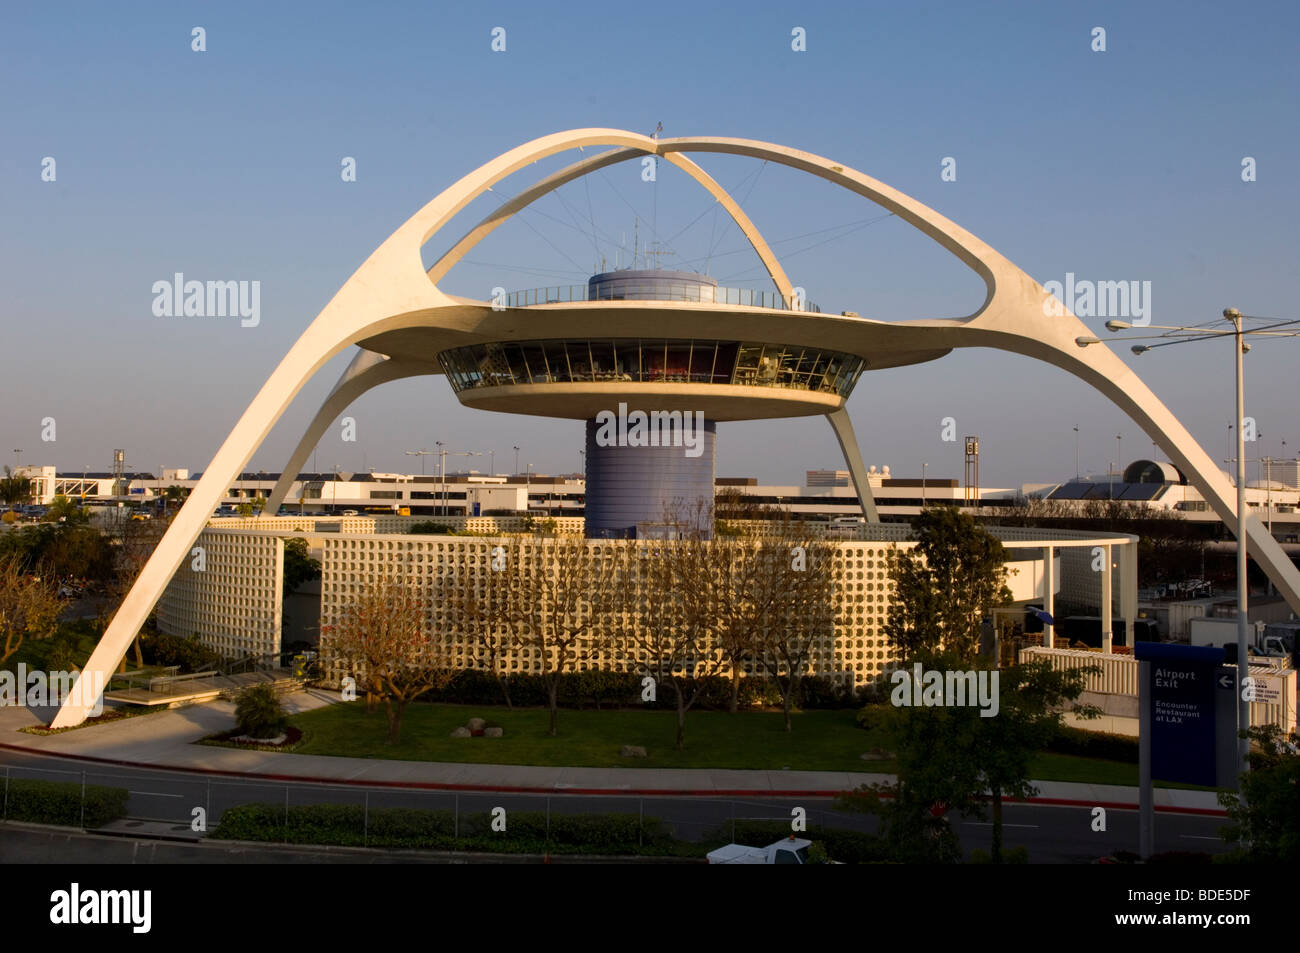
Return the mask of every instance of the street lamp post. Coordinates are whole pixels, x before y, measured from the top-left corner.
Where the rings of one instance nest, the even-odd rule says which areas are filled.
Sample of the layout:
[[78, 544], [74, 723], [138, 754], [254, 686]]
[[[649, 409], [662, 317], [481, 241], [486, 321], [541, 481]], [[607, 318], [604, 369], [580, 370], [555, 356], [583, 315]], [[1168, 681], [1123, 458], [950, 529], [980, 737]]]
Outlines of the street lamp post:
[[517, 476], [519, 469], [519, 456], [520, 446], [513, 446], [514, 454], [514, 466], [513, 475]]
[[435, 441], [440, 457], [440, 488], [441, 496], [440, 515], [446, 516], [446, 496], [445, 473], [445, 458], [446, 454], [443, 449], [444, 445], [444, 441]]
[[[1234, 330], [1235, 384], [1235, 423], [1237, 439], [1237, 575], [1238, 617], [1237, 621], [1238, 717], [1239, 731], [1244, 733], [1250, 728], [1250, 708], [1243, 689], [1243, 681], [1249, 672], [1247, 639], [1248, 619], [1247, 545], [1245, 531], [1247, 515], [1244, 445], [1244, 380], [1243, 353], [1246, 346], [1242, 333], [1242, 315], [1238, 309], [1224, 309], [1223, 316], [1232, 322]], [[1239, 753], [1243, 771], [1248, 763], [1250, 740], [1241, 739]]]
[[926, 474], [928, 463], [923, 462], [922, 467], [922, 509], [924, 509], [927, 503], [927, 491]]
[[441, 515], [446, 516], [447, 499], [447, 495], [445, 479], [445, 460], [447, 455], [480, 456], [483, 452], [473, 451], [448, 451], [443, 448], [443, 442], [438, 441], [441, 464], [440, 471], [441, 473], [440, 480], [442, 488], [442, 511]]
[[433, 455], [437, 452], [423, 449], [418, 450], [408, 450], [404, 451], [405, 455], [410, 455], [419, 456], [421, 460], [421, 474], [425, 476], [425, 463], [424, 458], [429, 455]]
[[[1270, 323], [1247, 329], [1244, 323], [1247, 319], [1234, 307], [1221, 312], [1228, 328], [1166, 326], [1144, 325], [1143, 330], [1165, 332], [1148, 336], [1162, 340], [1154, 344], [1132, 346], [1131, 351], [1137, 356], [1155, 348], [1221, 337], [1232, 337], [1234, 348], [1235, 395], [1235, 418], [1229, 429], [1236, 429], [1236, 470], [1237, 606], [1237, 666], [1238, 726], [1243, 734], [1250, 728], [1250, 706], [1245, 697], [1244, 680], [1248, 675], [1248, 597], [1246, 524], [1249, 515], [1246, 500], [1244, 420], [1244, 379], [1243, 356], [1252, 346], [1244, 340], [1247, 335], [1278, 337], [1300, 337], [1300, 321], [1256, 318]], [[1239, 765], [1241, 771], [1249, 770], [1249, 738], [1240, 738], [1238, 747]], [[1130, 322], [1113, 320], [1105, 323], [1109, 331], [1133, 330]], [[1100, 342], [1096, 337], [1076, 337], [1076, 344], [1082, 348]]]
[[1077, 424], [1073, 429], [1075, 434], [1076, 450], [1076, 483], [1080, 478], [1080, 429]]

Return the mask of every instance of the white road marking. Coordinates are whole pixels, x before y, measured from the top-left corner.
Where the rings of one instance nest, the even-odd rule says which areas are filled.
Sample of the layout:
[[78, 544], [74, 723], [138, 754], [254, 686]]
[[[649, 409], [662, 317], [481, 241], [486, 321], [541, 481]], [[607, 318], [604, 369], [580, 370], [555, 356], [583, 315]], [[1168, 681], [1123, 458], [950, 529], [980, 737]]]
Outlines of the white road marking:
[[[1038, 828], [1040, 825], [1032, 824], [1019, 824], [1005, 823], [1001, 826], [1005, 828]], [[962, 822], [967, 826], [992, 826], [992, 822], [968, 822]]]
[[178, 798], [182, 798], [183, 795], [160, 792], [150, 792], [129, 790], [129, 794], [133, 795], [161, 797]]

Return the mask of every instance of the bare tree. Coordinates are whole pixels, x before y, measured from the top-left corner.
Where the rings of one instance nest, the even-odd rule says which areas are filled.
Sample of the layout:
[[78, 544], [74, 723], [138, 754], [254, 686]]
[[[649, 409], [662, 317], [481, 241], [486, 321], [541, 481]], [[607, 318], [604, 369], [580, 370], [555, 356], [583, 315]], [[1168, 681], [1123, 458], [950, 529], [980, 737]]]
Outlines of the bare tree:
[[558, 691], [562, 676], [580, 663], [594, 660], [600, 653], [607, 629], [597, 624], [606, 617], [613, 600], [618, 548], [577, 537], [536, 538], [527, 544], [537, 551], [526, 556], [516, 548], [506, 548], [506, 579], [513, 590], [509, 598], [497, 603], [505, 610], [505, 620], [513, 631], [513, 644], [530, 650], [541, 663], [541, 677], [547, 688], [550, 713], [550, 735], [558, 734]]
[[19, 557], [0, 554], [0, 635], [3, 639], [3, 646], [0, 650], [0, 665], [18, 652], [26, 638], [40, 639], [49, 637], [56, 631], [59, 617], [67, 602], [59, 597], [57, 580], [48, 572], [27, 573], [21, 567]]
[[698, 699], [707, 679], [719, 675], [727, 666], [726, 655], [715, 633], [714, 613], [720, 588], [709, 571], [711, 542], [698, 533], [679, 540], [645, 540], [622, 549], [616, 590], [622, 603], [607, 617], [612, 640], [619, 645], [627, 662], [674, 690], [677, 719], [675, 746], [678, 751], [684, 748], [686, 715]]
[[364, 683], [374, 687], [386, 703], [389, 744], [399, 743], [403, 715], [410, 702], [447, 684], [453, 673], [446, 650], [431, 637], [428, 624], [428, 603], [418, 594], [399, 580], [389, 577], [369, 585], [355, 600], [345, 607], [331, 633], [334, 653], [352, 664]]
[[511, 560], [505, 546], [493, 545], [486, 564], [475, 572], [462, 574], [446, 579], [439, 588], [439, 598], [447, 610], [450, 625], [469, 639], [475, 656], [492, 672], [500, 687], [507, 707], [512, 708], [506, 663], [517, 644], [515, 622], [521, 614], [517, 606], [527, 588], [520, 558]]
[[837, 618], [834, 596], [834, 548], [823, 540], [798, 535], [788, 523], [782, 535], [767, 540], [755, 556], [760, 593], [774, 593], [757, 636], [759, 645], [756, 655], [761, 667], [775, 682], [782, 696], [785, 731], [792, 731], [791, 709], [813, 654], [825, 639], [833, 637]]

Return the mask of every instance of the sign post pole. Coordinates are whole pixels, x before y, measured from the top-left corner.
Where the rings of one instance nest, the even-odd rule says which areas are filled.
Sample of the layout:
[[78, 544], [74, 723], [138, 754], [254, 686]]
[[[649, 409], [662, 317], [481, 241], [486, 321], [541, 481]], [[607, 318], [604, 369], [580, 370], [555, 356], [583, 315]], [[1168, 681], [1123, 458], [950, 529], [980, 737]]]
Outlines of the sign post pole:
[[1224, 771], [1224, 752], [1235, 747], [1236, 718], [1223, 712], [1224, 705], [1236, 702], [1230, 691], [1236, 680], [1228, 676], [1222, 648], [1135, 641], [1134, 652], [1139, 664], [1139, 759], [1140, 763], [1139, 854], [1145, 861], [1154, 852], [1154, 780], [1216, 787], [1234, 786], [1236, 771]]
[[1139, 855], [1145, 862], [1153, 852], [1154, 838], [1153, 825], [1154, 821], [1152, 776], [1151, 763], [1152, 733], [1150, 673], [1152, 662], [1143, 660], [1139, 662], [1139, 765], [1140, 769], [1139, 816]]

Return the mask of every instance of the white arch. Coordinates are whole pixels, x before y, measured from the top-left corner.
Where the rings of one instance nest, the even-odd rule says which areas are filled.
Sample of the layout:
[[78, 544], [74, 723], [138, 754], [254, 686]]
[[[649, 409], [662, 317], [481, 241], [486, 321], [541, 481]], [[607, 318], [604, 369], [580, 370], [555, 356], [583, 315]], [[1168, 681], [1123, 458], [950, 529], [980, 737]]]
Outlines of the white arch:
[[[346, 347], [388, 331], [425, 326], [471, 329], [474, 318], [490, 311], [485, 304], [449, 297], [430, 281], [420, 262], [420, 247], [476, 196], [527, 164], [571, 148], [608, 144], [645, 153], [718, 152], [763, 158], [819, 176], [884, 206], [937, 241], [979, 274], [988, 288], [985, 303], [965, 320], [881, 322], [827, 318], [845, 342], [886, 362], [890, 353], [935, 351], [959, 347], [993, 347], [1045, 360], [1091, 383], [1140, 424], [1205, 496], [1227, 526], [1235, 523], [1235, 499], [1227, 480], [1181, 424], [1121, 360], [1103, 344], [1081, 351], [1073, 341], [1089, 329], [1071, 313], [1049, 318], [1047, 291], [981, 240], [915, 200], [855, 170], [813, 154], [752, 140], [709, 138], [657, 140], [620, 130], [584, 129], [545, 136], [504, 153], [458, 180], [411, 217], [367, 259], [298, 339], [244, 412], [175, 518], [85, 666], [83, 675], [97, 673], [107, 680], [224, 494], [298, 391], [323, 364]], [[1300, 611], [1300, 573], [1256, 517], [1247, 516], [1248, 547], [1296, 611]], [[51, 724], [56, 728], [79, 724], [95, 702], [65, 703]], [[754, 310], [714, 306], [719, 313], [749, 314]]]
[[[427, 272], [433, 282], [439, 281], [474, 247], [496, 228], [527, 206], [567, 183], [605, 167], [647, 154], [642, 149], [616, 149], [573, 163], [514, 196], [482, 220], [436, 261]], [[663, 158], [680, 168], [707, 190], [731, 217], [750, 243], [788, 307], [793, 307], [793, 288], [783, 268], [758, 229], [726, 190], [694, 162], [684, 155], [673, 151]]]
[[319, 409], [295, 448], [265, 504], [264, 512], [275, 515], [305, 463], [331, 423], [351, 404], [368, 390], [383, 383], [409, 377], [440, 373], [441, 369], [425, 363], [393, 358], [360, 348]]

